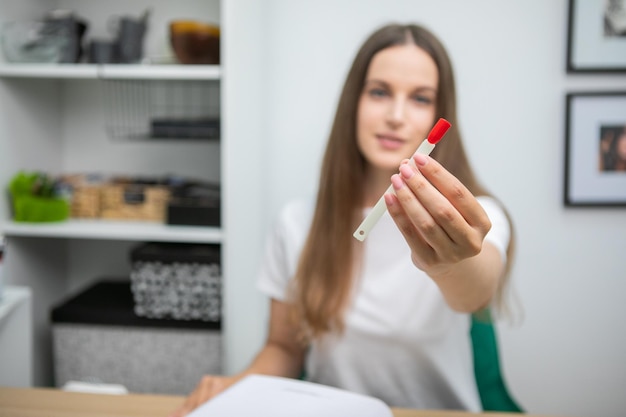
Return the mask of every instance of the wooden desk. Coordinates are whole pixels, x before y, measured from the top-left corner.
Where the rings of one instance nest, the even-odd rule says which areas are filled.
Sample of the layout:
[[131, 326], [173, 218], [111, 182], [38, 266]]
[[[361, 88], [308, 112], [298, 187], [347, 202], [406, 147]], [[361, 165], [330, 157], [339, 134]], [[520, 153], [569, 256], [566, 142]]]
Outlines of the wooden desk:
[[[95, 394], [67, 392], [51, 388], [12, 388], [0, 387], [0, 417], [147, 417], [166, 417], [183, 402], [184, 397], [180, 396], [135, 394], [121, 395]], [[393, 409], [394, 417], [467, 417], [474, 416], [497, 417], [507, 417], [518, 416], [518, 414], [496, 413], [477, 414], [454, 411], [436, 411]]]

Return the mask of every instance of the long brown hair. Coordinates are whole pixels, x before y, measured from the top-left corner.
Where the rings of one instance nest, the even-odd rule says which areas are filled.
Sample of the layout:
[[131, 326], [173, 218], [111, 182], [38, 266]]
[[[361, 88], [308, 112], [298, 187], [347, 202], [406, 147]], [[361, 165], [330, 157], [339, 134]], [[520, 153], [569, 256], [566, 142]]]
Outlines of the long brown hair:
[[[355, 241], [351, 234], [362, 219], [366, 162], [357, 146], [356, 131], [358, 102], [363, 88], [368, 67], [375, 54], [388, 47], [412, 43], [426, 51], [436, 63], [439, 75], [436, 104], [436, 118], [442, 117], [450, 121], [453, 127], [431, 155], [461, 181], [475, 195], [489, 195], [476, 178], [471, 168], [460, 137], [456, 111], [456, 95], [452, 64], [444, 47], [432, 33], [422, 26], [391, 24], [376, 30], [364, 43], [358, 52], [348, 73], [340, 98], [323, 159], [315, 210], [307, 240], [303, 248], [295, 276], [293, 300], [296, 317], [303, 328], [306, 339], [315, 338], [333, 330], [341, 331], [344, 327], [343, 314], [350, 297], [355, 273]], [[513, 243], [508, 247], [509, 265], [513, 255]], [[498, 300], [504, 287], [502, 278], [497, 296]]]

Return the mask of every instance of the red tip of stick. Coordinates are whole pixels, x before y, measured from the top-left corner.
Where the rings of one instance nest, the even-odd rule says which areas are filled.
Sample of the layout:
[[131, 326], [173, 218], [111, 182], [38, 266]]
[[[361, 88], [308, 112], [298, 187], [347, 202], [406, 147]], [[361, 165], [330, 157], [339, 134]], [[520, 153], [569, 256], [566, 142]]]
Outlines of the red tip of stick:
[[431, 130], [428, 135], [427, 139], [431, 144], [435, 144], [440, 141], [450, 127], [452, 125], [446, 119], [440, 118]]

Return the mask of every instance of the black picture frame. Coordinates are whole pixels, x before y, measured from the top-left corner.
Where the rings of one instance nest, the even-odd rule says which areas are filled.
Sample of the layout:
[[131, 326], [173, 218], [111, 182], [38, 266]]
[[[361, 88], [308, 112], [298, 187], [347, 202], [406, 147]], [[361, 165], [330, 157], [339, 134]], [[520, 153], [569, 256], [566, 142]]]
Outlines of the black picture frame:
[[563, 202], [565, 206], [596, 207], [626, 207], [626, 91], [618, 92], [575, 92], [566, 94], [564, 186]]
[[569, 0], [566, 69], [568, 73], [626, 73], [626, 5], [620, 0]]

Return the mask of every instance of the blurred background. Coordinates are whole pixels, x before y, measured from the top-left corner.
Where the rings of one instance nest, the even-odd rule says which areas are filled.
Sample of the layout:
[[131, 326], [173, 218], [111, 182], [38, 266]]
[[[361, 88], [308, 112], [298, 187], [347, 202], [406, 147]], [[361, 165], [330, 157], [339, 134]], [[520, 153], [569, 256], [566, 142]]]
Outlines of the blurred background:
[[[143, 172], [159, 173], [171, 167], [184, 167], [184, 173], [222, 181], [228, 229], [226, 264], [231, 281], [226, 280], [226, 372], [234, 372], [247, 365], [264, 341], [268, 302], [254, 288], [256, 269], [262, 253], [263, 241], [281, 207], [290, 199], [314, 197], [320, 161], [342, 83], [355, 52], [367, 34], [389, 21], [422, 23], [442, 39], [452, 59], [457, 79], [459, 125], [472, 163], [481, 181], [509, 208], [517, 231], [517, 254], [511, 279], [523, 313], [515, 323], [498, 323], [502, 368], [512, 393], [529, 413], [552, 415], [616, 417], [624, 414], [626, 399], [622, 392], [626, 383], [626, 321], [624, 250], [626, 243], [626, 207], [568, 207], [564, 205], [566, 100], [568, 92], [626, 92], [626, 74], [574, 74], [566, 72], [569, 1], [429, 0], [268, 0], [240, 2], [224, 0], [213, 9], [220, 14], [222, 41], [222, 144], [196, 144], [174, 154], [177, 164], [165, 158], [142, 163]], [[18, 166], [11, 153], [25, 145], [12, 144], [6, 119], [0, 119], [0, 175], [5, 183]], [[77, 156], [88, 147], [84, 144], [58, 156], [69, 169], [78, 170], [101, 166], [109, 145], [83, 159]], [[166, 25], [162, 23], [159, 36], [150, 36], [144, 45], [148, 55], [162, 56], [167, 49]], [[96, 94], [94, 86], [64, 89], [76, 101], [68, 108], [81, 113], [84, 106], [81, 90]], [[168, 16], [178, 16], [176, 3], [156, 2], [151, 19], [160, 20], [165, 7]], [[115, 166], [131, 168], [145, 148], [131, 149]], [[46, 158], [52, 151], [43, 146], [34, 153], [39, 166], [55, 166]], [[94, 2], [69, 2], [85, 15], [101, 8]], [[203, 152], [221, 152], [221, 161], [203, 166]], [[12, 88], [3, 87], [2, 107], [15, 96]], [[132, 2], [134, 17], [153, 4]], [[19, 13], [18, 7], [2, 0], [0, 7]], [[100, 120], [86, 115], [79, 128]], [[79, 127], [65, 126], [61, 128], [72, 136]], [[19, 105], [38, 107], [36, 99]], [[9, 218], [8, 209], [0, 207], [3, 218]], [[87, 271], [86, 264], [73, 269]], [[103, 26], [95, 32], [107, 33]], [[185, 166], [186, 157], [194, 162]], [[72, 245], [71, 250], [86, 250]]]

